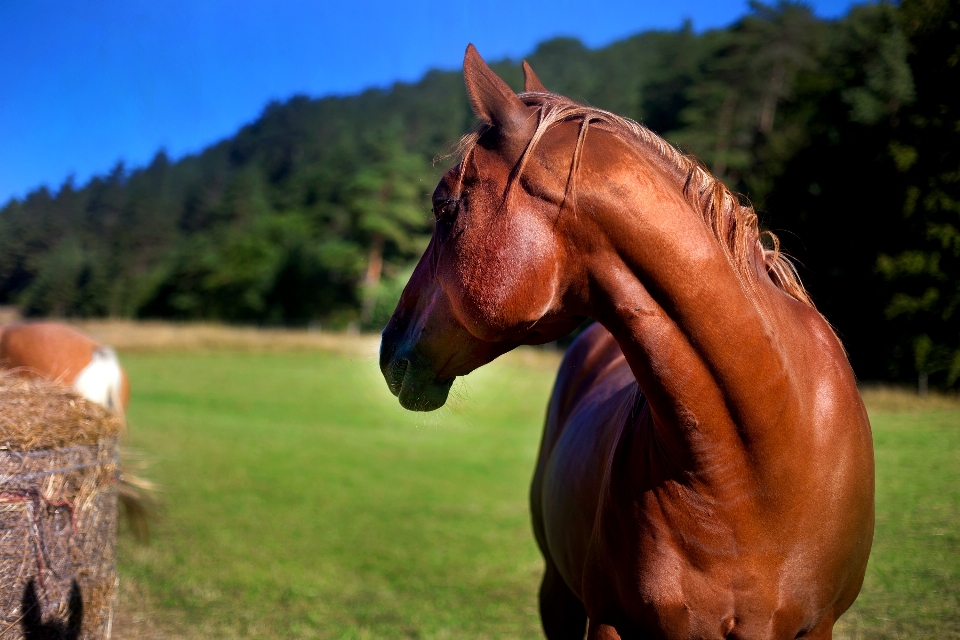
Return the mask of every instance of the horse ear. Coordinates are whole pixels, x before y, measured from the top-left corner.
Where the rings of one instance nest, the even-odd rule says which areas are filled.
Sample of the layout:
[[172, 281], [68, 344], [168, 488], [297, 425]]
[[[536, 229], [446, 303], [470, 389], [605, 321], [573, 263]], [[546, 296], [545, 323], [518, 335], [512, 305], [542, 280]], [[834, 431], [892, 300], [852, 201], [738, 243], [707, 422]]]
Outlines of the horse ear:
[[543, 93], [549, 93], [549, 92], [534, 72], [532, 68], [525, 59], [522, 63], [522, 67], [524, 75], [524, 92]]
[[466, 50], [464, 61], [464, 75], [466, 86], [472, 109], [478, 118], [490, 125], [501, 128], [506, 133], [520, 132], [527, 127], [527, 121], [531, 116], [530, 110], [504, 81], [497, 76], [484, 61], [473, 44], [469, 44]]

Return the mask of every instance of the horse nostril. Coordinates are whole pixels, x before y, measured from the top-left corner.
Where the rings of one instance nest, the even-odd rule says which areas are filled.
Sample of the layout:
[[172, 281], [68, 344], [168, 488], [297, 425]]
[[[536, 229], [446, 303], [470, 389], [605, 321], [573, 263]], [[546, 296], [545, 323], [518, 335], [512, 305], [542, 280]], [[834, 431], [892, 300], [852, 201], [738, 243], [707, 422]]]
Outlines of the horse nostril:
[[398, 383], [402, 383], [405, 376], [406, 372], [409, 367], [410, 363], [409, 359], [403, 358], [398, 360], [395, 371], [395, 375]]
[[410, 365], [409, 359], [405, 358], [400, 358], [395, 360], [389, 371], [387, 382], [391, 392], [395, 395], [399, 394], [407, 371]]

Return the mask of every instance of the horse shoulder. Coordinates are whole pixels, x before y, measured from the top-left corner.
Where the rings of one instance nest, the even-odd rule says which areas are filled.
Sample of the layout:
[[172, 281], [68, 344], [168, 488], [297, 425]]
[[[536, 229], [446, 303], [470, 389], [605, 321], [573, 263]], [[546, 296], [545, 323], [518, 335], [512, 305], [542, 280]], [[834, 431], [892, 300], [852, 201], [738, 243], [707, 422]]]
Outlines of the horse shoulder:
[[868, 417], [858, 390], [856, 378], [840, 340], [828, 323], [816, 310], [804, 305], [798, 316], [801, 329], [790, 365], [798, 399], [794, 419], [802, 428], [805, 449], [831, 462], [834, 455], [851, 455], [872, 460], [872, 436]]

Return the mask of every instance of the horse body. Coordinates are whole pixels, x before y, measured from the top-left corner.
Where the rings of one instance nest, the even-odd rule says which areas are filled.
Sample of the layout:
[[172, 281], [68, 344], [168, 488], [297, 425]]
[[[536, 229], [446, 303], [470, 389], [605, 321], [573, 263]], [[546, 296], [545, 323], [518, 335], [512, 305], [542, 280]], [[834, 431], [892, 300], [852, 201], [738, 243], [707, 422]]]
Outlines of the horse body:
[[114, 351], [67, 325], [55, 322], [37, 322], [10, 325], [0, 328], [0, 367], [25, 375], [42, 377], [71, 386], [82, 396], [119, 412], [125, 411], [129, 402], [129, 383]]
[[[573, 344], [565, 357], [552, 399], [531, 492], [534, 531], [548, 565], [541, 593], [541, 606], [548, 637], [582, 637], [587, 615], [620, 631], [623, 637], [704, 638], [769, 638], [828, 637], [834, 621], [856, 599], [872, 538], [872, 514], [867, 507], [869, 489], [844, 461], [865, 451], [864, 433], [837, 425], [799, 435], [781, 456], [753, 461], [736, 442], [725, 444], [701, 433], [700, 425], [665, 424], [656, 419], [617, 343], [604, 327], [595, 324]], [[691, 436], [680, 440], [672, 435], [685, 428]], [[579, 620], [570, 616], [579, 607]], [[780, 483], [768, 476], [784, 476]]]
[[432, 409], [442, 404], [453, 380], [516, 346], [556, 340], [587, 316], [599, 321], [572, 346], [562, 364], [551, 402], [531, 493], [534, 530], [547, 566], [540, 594], [541, 613], [548, 638], [582, 638], [588, 619], [591, 638], [829, 638], [836, 619], [853, 603], [862, 583], [873, 531], [873, 457], [869, 423], [841, 345], [778, 253], [761, 245], [753, 211], [739, 205], [723, 185], [640, 126], [547, 93], [526, 64], [527, 92], [517, 98], [469, 48], [464, 68], [471, 103], [484, 125], [465, 147], [462, 162], [442, 179], [433, 197], [438, 226], [383, 335], [380, 366], [391, 389], [408, 409]]

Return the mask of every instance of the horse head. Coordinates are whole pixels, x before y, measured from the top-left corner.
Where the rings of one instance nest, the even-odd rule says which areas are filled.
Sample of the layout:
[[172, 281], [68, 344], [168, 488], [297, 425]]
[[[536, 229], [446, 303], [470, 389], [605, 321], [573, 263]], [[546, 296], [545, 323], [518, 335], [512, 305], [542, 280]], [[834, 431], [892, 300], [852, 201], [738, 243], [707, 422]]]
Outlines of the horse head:
[[[565, 146], [552, 135], [555, 144], [539, 145], [536, 162], [525, 163], [540, 126], [541, 110], [518, 96], [486, 64], [471, 44], [465, 55], [464, 74], [470, 103], [481, 123], [467, 139], [460, 162], [443, 176], [431, 198], [436, 222], [431, 242], [417, 265], [382, 336], [380, 366], [389, 387], [406, 409], [429, 411], [443, 406], [454, 378], [466, 374], [521, 344], [544, 344], [566, 335], [582, 321], [568, 295], [576, 279], [575, 248], [565, 241], [563, 210], [571, 167], [570, 143], [576, 143], [577, 127], [560, 128], [559, 137], [572, 137]], [[525, 95], [547, 92], [528, 65], [524, 63]]]

